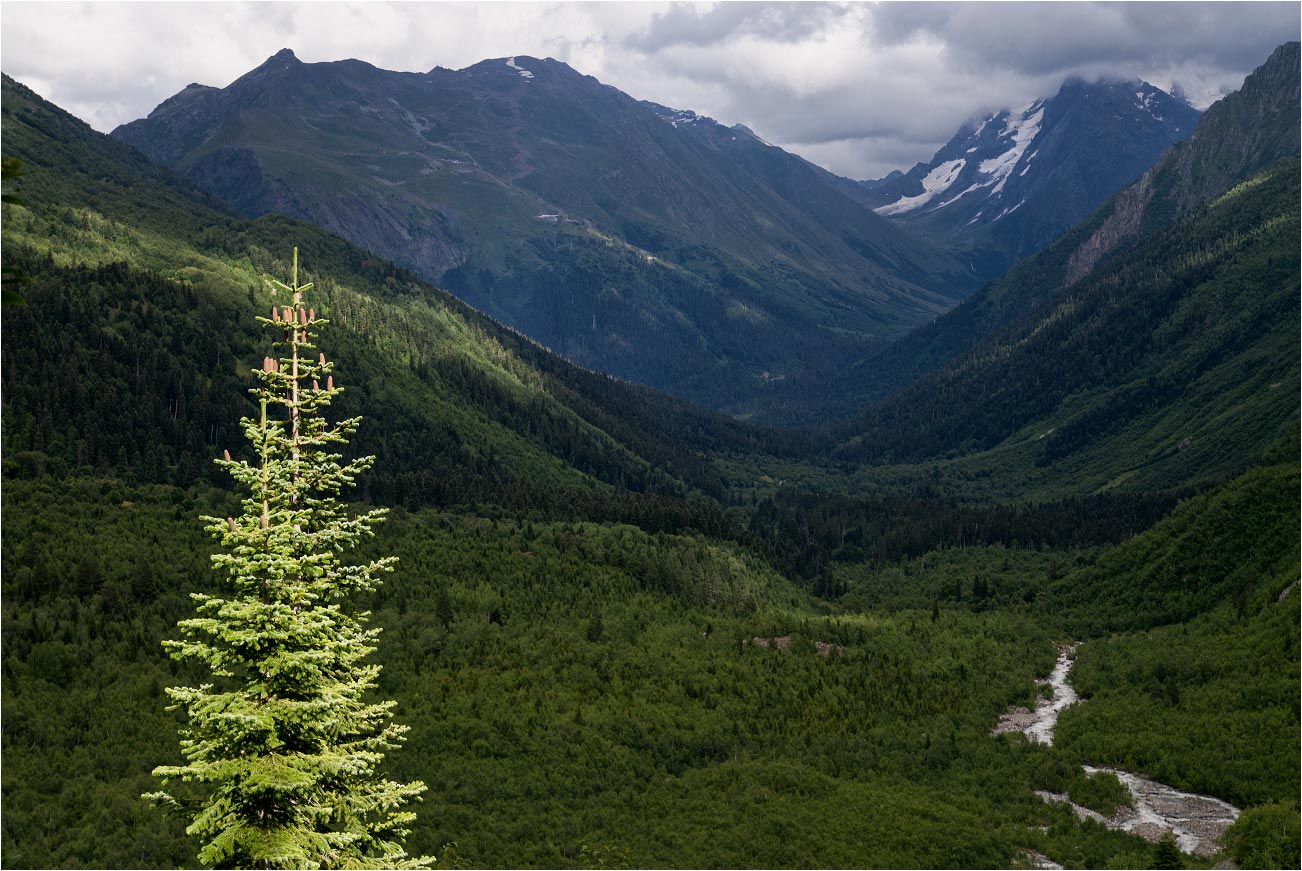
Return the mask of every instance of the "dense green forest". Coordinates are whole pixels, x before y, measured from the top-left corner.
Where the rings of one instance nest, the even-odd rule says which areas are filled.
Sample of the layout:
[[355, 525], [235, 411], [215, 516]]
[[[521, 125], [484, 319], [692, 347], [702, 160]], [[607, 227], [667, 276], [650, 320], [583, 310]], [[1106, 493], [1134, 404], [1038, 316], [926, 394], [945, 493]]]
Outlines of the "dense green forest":
[[[413, 851], [453, 852], [471, 865], [671, 865], [1004, 866], [1024, 847], [1095, 863], [1142, 863], [1146, 847], [1126, 836], [1076, 826], [1067, 813], [1036, 801], [1030, 789], [1052, 751], [987, 737], [994, 718], [1011, 702], [1027, 699], [1054, 656], [1049, 633], [1024, 613], [948, 614], [934, 623], [926, 612], [828, 613], [746, 551], [697, 536], [650, 535], [628, 526], [538, 522], [423, 511], [394, 517], [374, 541], [375, 552], [400, 554], [399, 570], [368, 603], [381, 627], [382, 690], [398, 700], [412, 739], [389, 763], [396, 776], [424, 778], [431, 786], [412, 843]], [[230, 495], [203, 486], [189, 491], [101, 479], [7, 483], [4, 508], [14, 546], [4, 550], [5, 862], [17, 866], [192, 864], [194, 851], [177, 830], [134, 797], [152, 787], [147, 770], [175, 752], [175, 716], [162, 712], [161, 687], [190, 677], [158, 653], [158, 643], [189, 610], [188, 592], [211, 585], [207, 543], [194, 515], [229, 510]], [[754, 638], [793, 638], [786, 650], [760, 647]], [[814, 642], [836, 646], [821, 656]]]
[[[1138, 574], [1165, 566], [1163, 550], [1207, 514], [1199, 503], [1265, 496], [1248, 525], [1262, 525], [1275, 504], [1296, 527], [1296, 470], [1256, 474], [1186, 503], [1152, 532], [1109, 552], [948, 548], [854, 582], [839, 609], [813, 601], [746, 549], [697, 535], [650, 534], [629, 526], [434, 512], [397, 513], [367, 552], [400, 554], [399, 571], [366, 604], [381, 627], [382, 690], [397, 699], [413, 740], [389, 762], [395, 774], [437, 784], [422, 807], [412, 846], [477, 865], [1001, 866], [1027, 848], [1086, 865], [1143, 865], [1147, 847], [1123, 835], [1079, 825], [1030, 793], [1071, 782], [1074, 760], [1119, 764], [1253, 807], [1291, 801], [1297, 676], [1272, 666], [1297, 652], [1297, 590], [1280, 598], [1297, 551], [1274, 552], [1275, 572], [1193, 619], [1127, 636], [1099, 635], [1081, 649], [1078, 685], [1091, 699], [1063, 716], [1061, 744], [1049, 749], [987, 734], [1000, 711], [1034, 696], [1033, 678], [1048, 672], [1055, 639], [1071, 637], [1061, 615], [1092, 613], [1087, 606], [1049, 608], [1044, 602], [1093, 586], [1100, 571], [1129, 560]], [[225, 491], [74, 478], [6, 483], [3, 507], [16, 547], [4, 550], [5, 862], [14, 864], [189, 864], [193, 852], [176, 830], [133, 798], [150, 787], [148, 769], [174, 751], [175, 716], [162, 712], [161, 688], [188, 676], [155, 651], [189, 607], [187, 593], [211, 584], [206, 540], [194, 516], [232, 510]], [[914, 601], [867, 591], [895, 573], [911, 576]], [[790, 636], [785, 651], [755, 641]], [[854, 839], [827, 838], [827, 831], [865, 832]], [[83, 824], [86, 838], [65, 837]]]
[[[1230, 801], [1246, 811], [1223, 844], [1246, 867], [1297, 865], [1298, 574], [1297, 160], [1282, 162], [1120, 253], [1065, 299], [1014, 320], [984, 352], [931, 376], [945, 401], [890, 400], [868, 412], [877, 422], [829, 456], [835, 430], [779, 430], [746, 425], [566, 362], [399, 269], [318, 229], [274, 215], [248, 221], [6, 79], [3, 106], [6, 155], [24, 159], [23, 206], [4, 205], [4, 267], [23, 273], [25, 306], [3, 309], [3, 548], [0, 559], [4, 867], [191, 867], [197, 850], [180, 825], [141, 802], [154, 765], [178, 762], [177, 715], [165, 711], [164, 688], [197, 680], [159, 644], [192, 609], [190, 594], [216, 587], [201, 517], [239, 511], [212, 458], [239, 450], [252, 368], [266, 355], [253, 321], [272, 305], [260, 282], [297, 246], [317, 289], [311, 303], [332, 321], [322, 340], [344, 388], [338, 414], [364, 416], [351, 448], [378, 459], [348, 498], [393, 512], [357, 558], [398, 555], [397, 573], [357, 603], [379, 628], [380, 690], [412, 733], [386, 763], [395, 778], [429, 784], [408, 848], [456, 867], [1012, 867], [1039, 853], [1069, 867], [1146, 867], [1154, 847], [1038, 799], [1036, 789], [1060, 792], [1105, 813], [1124, 799], [1114, 781], [1083, 777], [1080, 763], [1115, 765]], [[1073, 676], [1084, 701], [1064, 713], [1053, 747], [990, 732], [1009, 705], [1030, 705], [1062, 642], [1081, 641]]]

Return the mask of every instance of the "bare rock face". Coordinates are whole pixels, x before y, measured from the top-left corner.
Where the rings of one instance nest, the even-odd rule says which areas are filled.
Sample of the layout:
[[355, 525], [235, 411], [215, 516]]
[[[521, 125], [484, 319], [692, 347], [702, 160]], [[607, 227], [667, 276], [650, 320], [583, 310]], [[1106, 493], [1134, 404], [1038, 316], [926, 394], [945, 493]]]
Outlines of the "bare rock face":
[[1269, 59], [1246, 79], [1241, 89], [1210, 106], [1187, 141], [1170, 149], [1130, 187], [1120, 193], [1111, 203], [1111, 212], [1098, 229], [1071, 255], [1063, 284], [1067, 288], [1083, 279], [1105, 255], [1147, 228], [1159, 226], [1229, 190], [1236, 183], [1284, 156], [1299, 154], [1299, 43], [1282, 44]]
[[1226, 97], [1211, 107], [1186, 146], [1174, 151], [1169, 171], [1176, 181], [1170, 195], [1176, 212], [1181, 213], [1206, 201], [1228, 189], [1237, 181], [1270, 164], [1280, 156], [1299, 153], [1299, 42], [1290, 42], [1278, 47], [1268, 60], [1248, 77], [1239, 91]]
[[1146, 172], [1137, 182], [1117, 196], [1112, 214], [1103, 223], [1070, 257], [1063, 285], [1069, 287], [1077, 283], [1088, 275], [1101, 258], [1124, 240], [1138, 234], [1143, 224], [1143, 220], [1152, 192], [1151, 174]]

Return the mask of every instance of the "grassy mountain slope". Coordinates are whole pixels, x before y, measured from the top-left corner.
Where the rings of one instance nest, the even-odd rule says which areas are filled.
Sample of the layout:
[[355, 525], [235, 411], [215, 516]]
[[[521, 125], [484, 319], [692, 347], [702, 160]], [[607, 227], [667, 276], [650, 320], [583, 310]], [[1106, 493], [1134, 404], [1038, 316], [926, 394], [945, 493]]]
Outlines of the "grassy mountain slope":
[[574, 361], [719, 406], [743, 404], [772, 376], [800, 370], [812, 359], [831, 369], [953, 304], [974, 287], [974, 279], [955, 259], [899, 230], [841, 192], [815, 168], [740, 129], [636, 100], [556, 61], [522, 57], [485, 61], [460, 71], [437, 68], [425, 74], [392, 73], [355, 61], [303, 65], [287, 49], [224, 89], [191, 86], [115, 134], [223, 197], [249, 216], [272, 210], [315, 222], [419, 273]]
[[842, 444], [837, 453], [848, 460], [910, 462], [932, 457], [996, 450], [997, 459], [978, 456], [964, 462], [980, 466], [998, 462], [1022, 475], [1088, 491], [1107, 488], [1158, 489], [1222, 478], [1251, 463], [1296, 417], [1299, 366], [1295, 355], [1299, 264], [1296, 256], [1298, 164], [1294, 158], [1278, 164], [1117, 257], [1066, 293], [1005, 327], [965, 356], [871, 409], [855, 426], [862, 434]]

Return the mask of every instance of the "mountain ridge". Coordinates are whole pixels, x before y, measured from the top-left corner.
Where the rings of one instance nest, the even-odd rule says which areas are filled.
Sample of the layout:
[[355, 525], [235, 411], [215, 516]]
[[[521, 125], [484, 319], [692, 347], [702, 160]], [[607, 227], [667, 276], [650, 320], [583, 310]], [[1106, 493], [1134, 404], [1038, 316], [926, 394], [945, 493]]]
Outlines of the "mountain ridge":
[[[1298, 199], [1299, 43], [1284, 43], [1231, 94], [1209, 108], [1191, 139], [1172, 147], [1137, 181], [1056, 242], [895, 348], [893, 360], [913, 367], [913, 379], [841, 428], [841, 456], [866, 462], [1007, 449], [1045, 474], [1078, 474], [1087, 455], [1098, 468], [1113, 467], [1104, 487], [1173, 480], [1203, 464], [1213, 479], [1243, 468], [1277, 434], [1297, 405], [1278, 391], [1298, 378], [1296, 355], [1289, 348], [1298, 318], [1296, 246], [1287, 243]], [[927, 411], [939, 396], [967, 411], [944, 419]], [[1131, 457], [1128, 468], [1099, 453], [1106, 445], [1118, 457]], [[889, 372], [865, 363], [860, 372]]]
[[992, 333], [969, 352], [872, 407], [851, 425], [858, 434], [838, 447], [838, 456], [854, 462], [917, 463], [933, 457], [951, 457], [970, 474], [999, 465], [1024, 477], [1078, 490], [1152, 489], [1213, 483], [1248, 468], [1296, 419], [1299, 378], [1296, 354], [1298, 260], [1295, 255], [1299, 169], [1297, 158], [1285, 156], [1221, 196], [1117, 253], [1084, 279]]
[[766, 143], [747, 130], [633, 98], [556, 60], [522, 56], [484, 60], [463, 69], [398, 74], [353, 61], [305, 64], [283, 51], [223, 89], [187, 88], [141, 119], [112, 132], [252, 215], [275, 210], [322, 225], [414, 271], [576, 362], [720, 407], [743, 408], [772, 375], [843, 365], [957, 301], [976, 287], [976, 276], [959, 260], [879, 217], [829, 173]]

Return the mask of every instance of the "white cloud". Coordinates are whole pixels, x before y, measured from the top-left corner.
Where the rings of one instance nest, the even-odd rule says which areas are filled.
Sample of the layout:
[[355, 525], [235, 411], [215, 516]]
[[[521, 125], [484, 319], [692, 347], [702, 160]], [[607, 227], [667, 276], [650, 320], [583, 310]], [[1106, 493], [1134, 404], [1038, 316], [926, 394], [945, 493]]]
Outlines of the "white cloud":
[[1235, 89], [1278, 43], [1298, 37], [1300, 7], [1294, 3], [1018, 3], [796, 3], [47, 3], [0, 3], [0, 53], [5, 71], [102, 131], [141, 116], [190, 82], [223, 86], [286, 46], [307, 63], [354, 57], [391, 70], [424, 71], [437, 65], [459, 69], [491, 56], [552, 56], [635, 96], [748, 126], [766, 139], [855, 178], [877, 176], [927, 158], [973, 113], [1052, 94], [1066, 75], [1140, 77], [1166, 88], [1178, 81], [1197, 103]]

